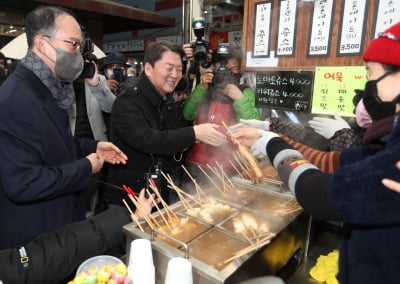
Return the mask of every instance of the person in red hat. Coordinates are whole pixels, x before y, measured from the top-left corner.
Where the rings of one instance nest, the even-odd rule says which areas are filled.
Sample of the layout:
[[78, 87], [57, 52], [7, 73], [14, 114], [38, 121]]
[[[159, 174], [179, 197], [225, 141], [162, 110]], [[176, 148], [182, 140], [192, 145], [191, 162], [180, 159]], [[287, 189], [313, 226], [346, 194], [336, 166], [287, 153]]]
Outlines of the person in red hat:
[[368, 115], [374, 123], [384, 122], [372, 132], [366, 135], [380, 135], [380, 144], [366, 145], [342, 150], [340, 157], [340, 166], [332, 174], [323, 172], [275, 133], [254, 128], [242, 128], [233, 134], [233, 138], [250, 147], [255, 156], [268, 156], [282, 179], [304, 209], [314, 216], [324, 219], [344, 222], [344, 233], [339, 256], [339, 280], [340, 284], [355, 283], [398, 283], [400, 276], [400, 246], [398, 240], [400, 233], [400, 195], [395, 191], [387, 188], [381, 183], [384, 178], [400, 181], [400, 172], [395, 166], [400, 157], [400, 21], [382, 33], [368, 45], [362, 57], [366, 64], [368, 77], [362, 100]]

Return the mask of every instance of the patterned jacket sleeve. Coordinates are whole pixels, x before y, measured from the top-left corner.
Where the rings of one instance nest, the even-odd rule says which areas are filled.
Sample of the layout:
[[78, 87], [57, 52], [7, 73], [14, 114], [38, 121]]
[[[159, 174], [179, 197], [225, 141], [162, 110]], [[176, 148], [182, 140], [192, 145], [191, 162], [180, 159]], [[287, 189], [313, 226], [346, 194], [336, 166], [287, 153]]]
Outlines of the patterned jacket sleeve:
[[339, 167], [340, 161], [340, 156], [341, 152], [337, 151], [332, 151], [328, 152], [320, 151], [289, 138], [284, 135], [280, 134], [283, 140], [292, 146], [302, 154], [304, 158], [311, 162], [313, 164], [317, 166], [322, 172], [327, 173], [332, 173]]
[[329, 139], [329, 146], [331, 151], [341, 151], [346, 148], [354, 147], [355, 146], [359, 146], [361, 143], [361, 135], [351, 128], [347, 128], [339, 130], [338, 130], [333, 137]]

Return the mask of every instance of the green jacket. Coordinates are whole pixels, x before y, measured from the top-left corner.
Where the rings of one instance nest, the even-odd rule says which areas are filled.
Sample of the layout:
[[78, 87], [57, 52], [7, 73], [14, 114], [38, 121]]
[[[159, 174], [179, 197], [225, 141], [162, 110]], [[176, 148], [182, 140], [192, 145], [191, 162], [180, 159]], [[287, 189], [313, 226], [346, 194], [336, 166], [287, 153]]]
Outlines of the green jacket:
[[[255, 106], [255, 94], [251, 88], [245, 88], [242, 92], [244, 97], [241, 99], [233, 101], [233, 108], [236, 114], [237, 120], [244, 119], [261, 119], [261, 115]], [[184, 105], [183, 112], [184, 117], [186, 120], [193, 121], [196, 119], [199, 113], [200, 107], [205, 98], [209, 91], [203, 87], [202, 84], [198, 84], [187, 99]]]

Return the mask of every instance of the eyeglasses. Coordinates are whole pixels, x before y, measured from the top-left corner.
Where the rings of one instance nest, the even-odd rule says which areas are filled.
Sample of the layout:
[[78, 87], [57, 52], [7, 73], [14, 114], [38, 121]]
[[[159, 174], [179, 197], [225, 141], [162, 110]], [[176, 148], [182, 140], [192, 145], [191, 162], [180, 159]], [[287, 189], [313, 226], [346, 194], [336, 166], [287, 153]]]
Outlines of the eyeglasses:
[[77, 51], [82, 52], [82, 42], [78, 41], [75, 41], [63, 39], [59, 39], [52, 36], [44, 35], [44, 37], [45, 37], [56, 40], [61, 41], [68, 44], [70, 46], [74, 48], [76, 52]]
[[400, 43], [400, 38], [396, 36], [391, 33], [383, 32], [382, 32], [378, 33], [379, 38], [380, 37], [387, 38], [392, 40], [399, 41]]

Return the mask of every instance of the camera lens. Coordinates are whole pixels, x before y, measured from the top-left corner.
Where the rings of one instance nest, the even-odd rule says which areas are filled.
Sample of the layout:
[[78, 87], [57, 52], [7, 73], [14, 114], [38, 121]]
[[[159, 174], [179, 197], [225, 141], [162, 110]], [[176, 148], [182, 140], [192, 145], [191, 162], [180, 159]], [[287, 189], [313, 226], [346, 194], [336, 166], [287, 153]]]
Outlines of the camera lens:
[[196, 61], [201, 63], [206, 61], [207, 57], [207, 52], [204, 46], [196, 46], [194, 52], [194, 58]]
[[123, 69], [120, 67], [114, 67], [113, 70], [113, 79], [120, 83], [123, 81]]

